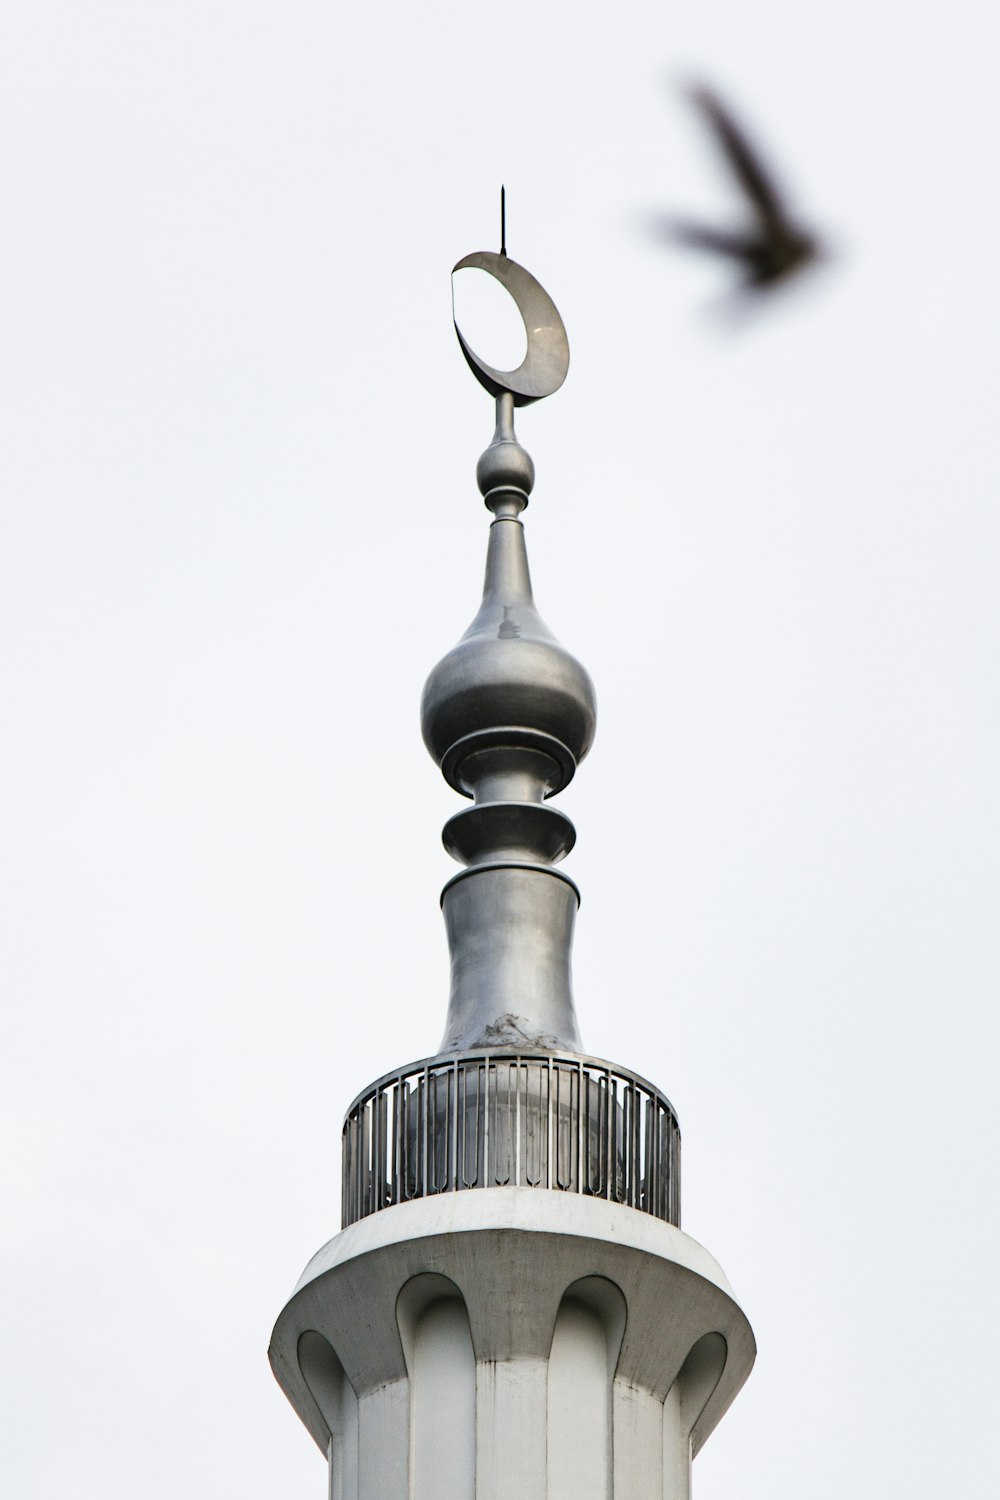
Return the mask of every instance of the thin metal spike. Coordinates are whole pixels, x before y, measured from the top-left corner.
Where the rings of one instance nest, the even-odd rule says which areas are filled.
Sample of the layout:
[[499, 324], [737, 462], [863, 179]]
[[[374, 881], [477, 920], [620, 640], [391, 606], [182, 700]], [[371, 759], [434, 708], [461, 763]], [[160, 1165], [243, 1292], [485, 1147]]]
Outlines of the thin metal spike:
[[501, 185], [501, 242], [500, 255], [506, 257], [507, 253], [506, 246], [506, 221], [505, 198], [505, 186]]

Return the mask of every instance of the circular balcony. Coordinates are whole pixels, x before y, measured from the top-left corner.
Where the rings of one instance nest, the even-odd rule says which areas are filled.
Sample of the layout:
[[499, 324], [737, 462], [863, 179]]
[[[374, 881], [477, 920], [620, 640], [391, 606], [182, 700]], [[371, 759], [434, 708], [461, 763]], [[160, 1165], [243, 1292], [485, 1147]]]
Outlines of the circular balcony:
[[433, 1057], [384, 1076], [359, 1095], [346, 1114], [343, 1132], [343, 1227], [390, 1206], [441, 1193], [507, 1185], [578, 1193], [633, 1207], [680, 1227], [680, 1129], [668, 1099], [640, 1076], [588, 1056], [494, 1049]]

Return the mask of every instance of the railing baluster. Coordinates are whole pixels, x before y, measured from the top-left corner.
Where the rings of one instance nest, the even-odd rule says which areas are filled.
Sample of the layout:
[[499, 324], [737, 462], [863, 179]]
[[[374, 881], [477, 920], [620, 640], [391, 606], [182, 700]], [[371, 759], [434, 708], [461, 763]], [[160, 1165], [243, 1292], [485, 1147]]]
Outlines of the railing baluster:
[[428, 1193], [429, 1181], [429, 1133], [427, 1127], [427, 1114], [429, 1106], [430, 1082], [429, 1067], [425, 1066], [422, 1071], [422, 1077], [419, 1096], [418, 1119], [418, 1155], [420, 1166], [420, 1176], [415, 1178], [415, 1198]]
[[614, 1201], [616, 1185], [613, 1181], [617, 1174], [616, 1153], [614, 1147], [614, 1125], [617, 1100], [610, 1073], [605, 1072], [606, 1094], [605, 1104], [606, 1118], [606, 1195], [609, 1201]]
[[[514, 1076], [514, 1125], [512, 1159], [514, 1179], [514, 1185], [521, 1185], [523, 1174], [521, 1159], [522, 1142], [522, 1061], [518, 1056], [513, 1063]], [[525, 1073], [524, 1091], [527, 1087]]]

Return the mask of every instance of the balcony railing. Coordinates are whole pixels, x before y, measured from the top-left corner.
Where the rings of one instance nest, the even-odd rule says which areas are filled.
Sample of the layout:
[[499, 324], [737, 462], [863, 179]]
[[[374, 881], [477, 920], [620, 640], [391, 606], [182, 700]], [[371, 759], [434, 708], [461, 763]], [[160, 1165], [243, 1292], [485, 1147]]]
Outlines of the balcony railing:
[[344, 1227], [386, 1207], [445, 1192], [511, 1185], [580, 1193], [638, 1209], [678, 1226], [680, 1221], [680, 1130], [671, 1104], [651, 1084], [634, 1074], [591, 1058], [534, 1052], [488, 1051], [429, 1059], [385, 1076], [360, 1095], [348, 1110], [343, 1130], [343, 1221]]

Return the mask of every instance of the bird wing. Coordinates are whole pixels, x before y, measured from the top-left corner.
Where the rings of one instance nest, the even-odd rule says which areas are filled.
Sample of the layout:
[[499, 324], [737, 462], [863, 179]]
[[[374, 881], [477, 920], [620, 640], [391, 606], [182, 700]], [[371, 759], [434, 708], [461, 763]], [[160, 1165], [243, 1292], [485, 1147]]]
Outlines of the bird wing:
[[692, 101], [699, 107], [715, 134], [739, 181], [763, 218], [770, 223], [785, 220], [785, 209], [778, 189], [740, 127], [716, 94], [705, 86], [691, 90]]
[[695, 248], [709, 250], [741, 260], [745, 260], [759, 250], [759, 240], [742, 232], [722, 230], [670, 217], [661, 217], [654, 222], [654, 231], [659, 235]]

